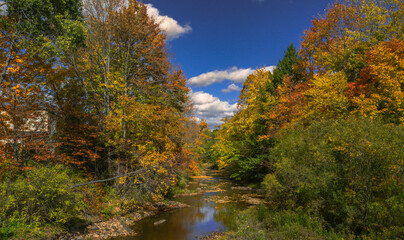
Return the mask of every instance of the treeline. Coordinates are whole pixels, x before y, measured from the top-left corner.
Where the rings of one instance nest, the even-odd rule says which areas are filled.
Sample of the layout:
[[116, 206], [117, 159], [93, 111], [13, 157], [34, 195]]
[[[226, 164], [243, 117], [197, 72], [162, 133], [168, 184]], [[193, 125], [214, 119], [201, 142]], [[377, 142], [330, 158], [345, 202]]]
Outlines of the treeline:
[[[298, 52], [292, 45], [288, 47], [273, 73], [260, 69], [248, 77], [245, 82], [238, 101], [238, 111], [220, 127], [209, 151], [216, 165], [226, 171], [231, 178], [245, 182], [262, 182], [262, 187], [266, 190], [270, 214], [263, 213], [262, 209], [249, 215], [256, 220], [247, 221], [242, 216], [238, 231], [233, 237], [238, 240], [243, 235], [249, 239], [298, 239], [302, 236], [312, 239], [333, 239], [361, 237], [365, 239], [393, 239], [402, 237], [404, 232], [403, 198], [404, 130], [404, 5], [402, 1], [392, 0], [375, 1], [371, 0], [353, 0], [333, 4], [323, 16], [314, 19], [310, 28], [305, 32]], [[247, 225], [257, 227], [249, 230]]]
[[[116, 177], [114, 181], [104, 184], [94, 184], [81, 187], [81, 200], [88, 210], [103, 210], [104, 198], [110, 193], [126, 205], [135, 204], [140, 201], [161, 200], [176, 182], [178, 172], [184, 170], [197, 171], [197, 164], [194, 160], [193, 146], [200, 129], [192, 115], [192, 106], [188, 99], [189, 90], [186, 86], [184, 74], [170, 63], [165, 44], [165, 36], [161, 31], [157, 22], [148, 16], [146, 6], [135, 0], [71, 0], [67, 1], [45, 0], [6, 0], [1, 3], [0, 38], [0, 175], [1, 182], [0, 211], [1, 225], [10, 227], [12, 220], [31, 224], [54, 223], [66, 223], [69, 218], [65, 215], [73, 211], [72, 184]], [[56, 201], [51, 204], [45, 200]]]

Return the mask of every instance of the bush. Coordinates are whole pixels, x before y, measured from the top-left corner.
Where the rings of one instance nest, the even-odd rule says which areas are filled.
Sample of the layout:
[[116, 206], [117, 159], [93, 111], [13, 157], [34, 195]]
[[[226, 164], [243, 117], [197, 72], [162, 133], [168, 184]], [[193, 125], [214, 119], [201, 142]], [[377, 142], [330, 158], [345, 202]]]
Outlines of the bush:
[[275, 174], [266, 176], [263, 185], [269, 193], [269, 198], [273, 206], [280, 208], [291, 209], [301, 207], [307, 212], [320, 216], [329, 224], [338, 230], [347, 230], [359, 234], [367, 234], [373, 232], [394, 232], [399, 233], [403, 228], [404, 216], [403, 171], [404, 150], [403, 146], [404, 126], [385, 125], [379, 122], [366, 119], [352, 119], [337, 121], [325, 121], [312, 124], [311, 127], [294, 129], [285, 134], [272, 153], [275, 160]]
[[66, 170], [59, 166], [53, 167], [41, 167], [27, 172], [25, 177], [20, 176], [14, 181], [8, 181], [0, 184], [0, 218], [4, 220], [16, 216], [24, 220], [28, 223], [51, 223], [55, 225], [63, 225], [72, 217], [79, 213], [79, 206], [78, 195], [72, 192], [69, 187], [72, 185], [70, 176]]
[[[342, 236], [337, 234], [332, 231], [328, 231], [323, 227], [323, 223], [318, 218], [312, 217], [300, 211], [295, 212], [291, 211], [280, 211], [274, 212], [263, 206], [258, 207], [252, 207], [240, 213], [236, 220], [236, 228], [234, 232], [229, 233], [226, 237], [226, 239], [233, 240], [237, 240], [246, 239], [250, 240], [283, 239], [342, 239]], [[345, 239], [349, 238], [349, 236], [345, 236]]]

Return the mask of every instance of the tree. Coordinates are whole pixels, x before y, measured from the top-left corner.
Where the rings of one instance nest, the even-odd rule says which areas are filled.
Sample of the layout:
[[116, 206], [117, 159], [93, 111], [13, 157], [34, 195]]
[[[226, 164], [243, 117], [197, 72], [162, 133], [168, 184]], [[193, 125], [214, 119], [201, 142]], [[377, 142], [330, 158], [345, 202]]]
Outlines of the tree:
[[268, 151], [274, 140], [267, 137], [268, 117], [265, 113], [276, 103], [276, 97], [274, 94], [274, 85], [271, 79], [271, 75], [264, 69], [258, 69], [252, 74], [248, 76], [241, 91], [237, 105], [238, 110], [231, 119], [228, 119], [217, 132], [216, 137], [216, 141], [213, 147], [213, 154], [217, 159], [217, 165], [221, 168], [226, 168], [230, 176], [235, 179], [241, 181], [255, 181], [263, 177], [264, 168], [264, 163], [268, 156]]
[[353, 112], [367, 117], [383, 119], [384, 122], [389, 122], [397, 124], [404, 124], [404, 80], [403, 73], [404, 41], [395, 39], [386, 42], [382, 42], [375, 46], [365, 54], [364, 60], [367, 66], [361, 70], [360, 75], [357, 81], [349, 85], [348, 96], [354, 109]]
[[1, 46], [5, 52], [4, 56], [2, 70], [0, 77], [0, 82], [3, 82], [10, 62], [15, 55], [14, 48], [24, 49], [33, 55], [44, 56], [53, 60], [58, 47], [61, 47], [60, 43], [72, 42], [79, 45], [83, 40], [84, 33], [81, 18], [81, 1], [77, 0], [70, 0], [66, 1], [58, 0], [6, 0], [3, 7], [4, 11], [1, 17], [2, 30], [2, 38], [6, 39]]
[[276, 160], [274, 173], [269, 175], [265, 179], [265, 185], [268, 191], [268, 196], [274, 208], [301, 209], [322, 218], [337, 231], [348, 229], [358, 235], [373, 232], [378, 238], [391, 239], [400, 236], [402, 213], [396, 210], [403, 208], [402, 195], [403, 184], [402, 175], [403, 153], [402, 142], [404, 131], [402, 126], [384, 124], [381, 122], [368, 119], [358, 119], [351, 117], [343, 120], [327, 120], [314, 123], [308, 127], [299, 127], [287, 131], [272, 152], [273, 156]]
[[12, 168], [23, 169], [37, 162], [45, 160], [54, 160], [56, 143], [50, 139], [52, 132], [52, 123], [56, 113], [56, 106], [54, 101], [54, 83], [66, 80], [62, 76], [65, 71], [64, 67], [57, 63], [57, 53], [63, 48], [65, 44], [73, 42], [79, 45], [83, 32], [80, 17], [80, 1], [62, 1], [11, 0], [3, 2], [4, 12], [1, 17], [0, 26], [1, 31], [0, 50], [0, 85], [2, 94], [0, 102], [1, 120], [1, 162], [6, 164], [5, 169]]
[[347, 4], [354, 6], [357, 10], [357, 14], [360, 19], [360, 23], [358, 28], [351, 31], [347, 31], [347, 33], [351, 38], [367, 43], [372, 46], [389, 39], [399, 39], [403, 40], [404, 26], [403, 28], [402, 20], [404, 17], [404, 2], [397, 0], [348, 0]]
[[[118, 176], [134, 169], [156, 167], [155, 176], [159, 176], [163, 179], [170, 179], [162, 173], [168, 173], [164, 167], [170, 168], [183, 157], [183, 129], [188, 119], [186, 115], [188, 100], [187, 94], [189, 90], [185, 85], [185, 78], [181, 70], [173, 69], [168, 59], [165, 44], [165, 37], [156, 22], [148, 16], [146, 6], [134, 0], [129, 1], [119, 0], [97, 0], [84, 2], [85, 17], [88, 27], [86, 46], [76, 51], [72, 52], [66, 60], [75, 72], [74, 78], [83, 90], [87, 113], [98, 118], [98, 138], [102, 143], [104, 151], [100, 153], [101, 159], [107, 164], [106, 174]], [[124, 190], [133, 185], [133, 179], [117, 179], [116, 188]], [[157, 184], [155, 188], [167, 189]]]
[[298, 54], [296, 48], [291, 43], [287, 48], [281, 61], [280, 59], [276, 67], [273, 72], [273, 78], [274, 86], [275, 88], [280, 85], [282, 84], [284, 78], [286, 77], [293, 76], [293, 82], [297, 82], [302, 80], [302, 76], [295, 70], [298, 69], [294, 66], [301, 60]]
[[[327, 12], [324, 17], [316, 18], [312, 21], [312, 26], [307, 30], [305, 30], [303, 40], [301, 44], [300, 54], [304, 62], [307, 62], [302, 66], [306, 67], [306, 74], [309, 78], [316, 73], [325, 73], [328, 71], [344, 71], [346, 72], [351, 71], [358, 72], [357, 68], [361, 67], [360, 63], [352, 62], [348, 61], [352, 55], [356, 55], [361, 50], [361, 46], [356, 47], [357, 42], [348, 36], [347, 31], [355, 31], [360, 28], [361, 19], [358, 13], [358, 9], [354, 6], [335, 3]], [[354, 65], [348, 68], [349, 64]], [[346, 76], [350, 76], [347, 72]]]
[[402, 39], [404, 34], [402, 21], [404, 14], [402, 1], [392, 0], [385, 0], [381, 1], [371, 0], [349, 0], [347, 4], [335, 3], [327, 12], [323, 17], [315, 18], [312, 22], [312, 27], [304, 32], [303, 42], [301, 44], [300, 54], [305, 63], [301, 63], [302, 68], [307, 68], [307, 73], [310, 77], [316, 73], [324, 73], [330, 71], [337, 72], [344, 71], [348, 79], [348, 82], [354, 82], [359, 76], [359, 72], [366, 66], [362, 59], [364, 53], [374, 46], [381, 42], [391, 39]]
[[324, 119], [338, 119], [346, 117], [348, 112], [348, 99], [346, 95], [347, 83], [347, 78], [343, 72], [336, 73], [316, 74], [313, 78], [309, 85], [309, 88], [303, 93], [307, 99], [306, 104], [302, 110], [302, 118], [306, 121], [310, 121]]

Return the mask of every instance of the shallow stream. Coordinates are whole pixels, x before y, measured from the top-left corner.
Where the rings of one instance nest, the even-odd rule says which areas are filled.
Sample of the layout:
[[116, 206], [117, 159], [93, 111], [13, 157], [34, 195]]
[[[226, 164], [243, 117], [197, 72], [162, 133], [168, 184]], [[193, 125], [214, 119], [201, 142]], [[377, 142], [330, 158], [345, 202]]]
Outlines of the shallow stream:
[[199, 191], [199, 194], [194, 194], [178, 197], [173, 200], [185, 203], [192, 207], [177, 209], [162, 213], [152, 217], [149, 217], [135, 223], [131, 228], [136, 232], [136, 236], [124, 238], [119, 238], [123, 240], [182, 240], [199, 239], [209, 235], [214, 232], [220, 232], [225, 231], [231, 227], [232, 221], [236, 213], [246, 208], [252, 204], [257, 204], [262, 200], [259, 195], [248, 189], [235, 187], [232, 183], [220, 177], [219, 172], [212, 170], [208, 170], [205, 176], [194, 177], [190, 183], [188, 189]]

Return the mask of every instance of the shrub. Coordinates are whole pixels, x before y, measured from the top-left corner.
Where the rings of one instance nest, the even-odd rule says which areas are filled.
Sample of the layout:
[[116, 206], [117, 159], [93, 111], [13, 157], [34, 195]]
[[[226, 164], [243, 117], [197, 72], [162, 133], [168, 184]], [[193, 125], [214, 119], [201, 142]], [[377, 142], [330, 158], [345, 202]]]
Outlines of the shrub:
[[71, 179], [67, 171], [60, 166], [53, 167], [41, 167], [30, 171], [26, 173], [26, 177], [21, 176], [13, 181], [7, 181], [0, 184], [0, 218], [5, 219], [17, 216], [24, 219], [29, 223], [35, 222], [42, 223], [51, 223], [55, 225], [63, 225], [72, 217], [79, 213], [79, 206], [78, 195], [70, 190]]
[[[315, 217], [311, 217], [301, 211], [293, 212], [295, 211], [278, 211], [274, 212], [263, 206], [258, 207], [252, 207], [240, 213], [236, 219], [236, 228], [234, 232], [229, 233], [225, 238], [231, 240], [246, 239], [250, 240], [279, 239], [342, 239], [342, 236], [337, 234], [332, 231], [327, 231], [323, 226], [321, 220]], [[345, 236], [345, 239], [349, 239], [349, 236]]]
[[307, 212], [317, 214], [333, 227], [339, 230], [347, 229], [357, 234], [362, 234], [387, 231], [402, 228], [404, 217], [403, 170], [404, 150], [403, 146], [404, 132], [404, 126], [387, 125], [367, 119], [355, 119], [351, 118], [347, 120], [317, 122], [306, 128], [300, 128], [294, 129], [285, 134], [272, 153], [275, 160], [275, 174], [266, 176], [263, 184], [270, 194], [269, 198], [274, 206], [284, 208], [290, 208], [303, 207]]

